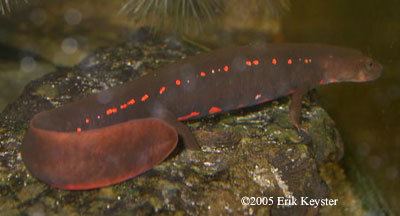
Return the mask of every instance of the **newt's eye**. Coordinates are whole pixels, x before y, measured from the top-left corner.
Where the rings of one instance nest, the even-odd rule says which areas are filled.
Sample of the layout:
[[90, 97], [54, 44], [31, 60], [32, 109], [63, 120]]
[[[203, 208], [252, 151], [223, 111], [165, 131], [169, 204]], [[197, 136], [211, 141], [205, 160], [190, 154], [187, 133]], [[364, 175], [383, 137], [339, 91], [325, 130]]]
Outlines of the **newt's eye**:
[[374, 67], [374, 62], [373, 61], [370, 61], [366, 62], [365, 66], [368, 71], [373, 69]]

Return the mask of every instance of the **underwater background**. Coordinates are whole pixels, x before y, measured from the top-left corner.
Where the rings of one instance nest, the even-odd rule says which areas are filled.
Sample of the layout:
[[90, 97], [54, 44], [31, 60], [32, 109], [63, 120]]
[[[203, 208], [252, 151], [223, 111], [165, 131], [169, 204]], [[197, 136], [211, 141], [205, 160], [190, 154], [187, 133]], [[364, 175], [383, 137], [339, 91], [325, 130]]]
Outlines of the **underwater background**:
[[[2, 8], [4, 15], [0, 16], [0, 110], [16, 99], [28, 82], [58, 69], [68, 68], [77, 64], [96, 48], [117, 45], [130, 38], [135, 29], [141, 26], [151, 26], [156, 29], [155, 34], [173, 34], [190, 44], [204, 51], [235, 44], [246, 44], [256, 41], [325, 43], [358, 49], [379, 61], [384, 66], [384, 72], [381, 78], [371, 83], [343, 83], [324, 86], [317, 89], [318, 100], [334, 121], [344, 141], [345, 153], [342, 161], [346, 174], [362, 200], [364, 207], [374, 214], [400, 214], [399, 206], [400, 178], [400, 50], [400, 2], [395, 0], [382, 1], [370, 0], [360, 1], [335, 0], [260, 1], [252, 0], [245, 3], [237, 0], [229, 1], [213, 1], [208, 5], [200, 5], [185, 13], [168, 13], [158, 17], [152, 13], [135, 13], [135, 1], [94, 1], [74, 1], [37, 1], [26, 3], [17, 1], [10, 10]], [[199, 11], [197, 18], [192, 11]]]

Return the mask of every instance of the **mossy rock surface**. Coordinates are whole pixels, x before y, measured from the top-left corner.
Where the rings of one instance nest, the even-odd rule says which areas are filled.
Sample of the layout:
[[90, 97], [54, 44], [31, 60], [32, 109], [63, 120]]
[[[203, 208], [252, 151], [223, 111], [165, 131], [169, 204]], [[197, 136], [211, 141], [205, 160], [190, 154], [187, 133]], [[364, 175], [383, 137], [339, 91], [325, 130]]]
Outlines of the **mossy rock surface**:
[[[0, 211], [2, 215], [110, 215], [148, 215], [152, 214], [169, 215], [269, 215], [301, 215], [312, 214], [318, 211], [326, 215], [331, 213], [362, 214], [359, 200], [354, 195], [338, 163], [343, 153], [343, 145], [333, 122], [321, 107], [307, 99], [303, 105], [302, 116], [303, 126], [310, 136], [305, 140], [291, 125], [287, 116], [289, 99], [285, 98], [260, 106], [188, 123], [202, 147], [200, 151], [186, 150], [181, 143], [169, 158], [151, 170], [135, 178], [113, 186], [96, 190], [71, 192], [54, 189], [40, 182], [30, 175], [22, 162], [20, 154], [21, 142], [31, 117], [40, 111], [57, 107], [86, 95], [106, 89], [140, 77], [170, 62], [176, 61], [199, 52], [196, 48], [187, 45], [173, 37], [156, 38], [149, 35], [146, 30], [138, 30], [129, 41], [118, 46], [99, 49], [77, 66], [52, 73], [30, 83], [19, 98], [13, 103], [8, 105], [0, 115]], [[320, 198], [330, 197], [344, 200], [337, 206], [320, 208], [263, 206], [242, 206], [240, 197], [251, 196], [277, 197], [290, 195]], [[352, 201], [351, 207], [346, 203]]]

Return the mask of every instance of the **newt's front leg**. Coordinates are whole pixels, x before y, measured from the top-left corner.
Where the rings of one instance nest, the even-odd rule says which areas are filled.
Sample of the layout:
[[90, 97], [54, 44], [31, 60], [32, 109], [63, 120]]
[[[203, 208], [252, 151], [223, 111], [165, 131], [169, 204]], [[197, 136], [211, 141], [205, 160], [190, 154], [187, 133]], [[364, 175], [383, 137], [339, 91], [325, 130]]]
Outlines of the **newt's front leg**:
[[303, 96], [307, 91], [305, 90], [296, 90], [291, 96], [291, 102], [289, 106], [289, 114], [290, 120], [295, 127], [299, 130], [301, 130], [301, 124], [300, 120], [301, 114], [301, 108], [302, 104], [301, 104]]
[[307, 131], [302, 128], [301, 125], [300, 119], [301, 115], [301, 110], [302, 104], [301, 104], [304, 94], [306, 94], [307, 90], [299, 90], [294, 92], [291, 96], [291, 102], [289, 106], [289, 114], [290, 120], [292, 123], [297, 129], [301, 137], [303, 137], [303, 142], [308, 143], [310, 143], [312, 140]]
[[307, 132], [307, 131], [302, 128], [301, 125], [300, 119], [301, 115], [301, 102], [303, 98], [304, 94], [306, 94], [307, 90], [297, 90], [299, 91], [295, 91], [292, 95], [292, 101], [290, 102], [289, 109], [289, 116], [290, 120], [295, 128], [296, 126], [297, 131], [302, 138], [303, 136], [303, 142], [308, 143], [312, 141], [311, 137], [310, 136]]

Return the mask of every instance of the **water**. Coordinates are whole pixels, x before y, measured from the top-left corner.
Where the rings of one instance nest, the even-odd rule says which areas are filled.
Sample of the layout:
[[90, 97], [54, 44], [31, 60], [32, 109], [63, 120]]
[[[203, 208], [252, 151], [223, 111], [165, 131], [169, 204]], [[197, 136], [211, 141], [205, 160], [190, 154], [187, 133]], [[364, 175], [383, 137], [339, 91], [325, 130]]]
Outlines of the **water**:
[[[282, 17], [282, 40], [288, 42], [315, 42], [326, 43], [359, 49], [380, 61], [384, 67], [384, 74], [379, 80], [369, 83], [354, 83], [330, 85], [318, 88], [322, 105], [330, 113], [345, 140], [345, 158], [343, 162], [349, 177], [365, 202], [365, 206], [373, 211], [380, 208], [389, 209], [395, 214], [400, 214], [400, 208], [397, 204], [399, 200], [398, 195], [400, 191], [400, 154], [400, 49], [400, 1], [358, 0], [293, 0], [291, 10]], [[57, 64], [65, 64], [65, 59], [72, 59], [73, 64], [77, 62], [89, 51], [96, 47], [117, 43], [122, 39], [120, 31], [126, 34], [126, 22], [120, 17], [110, 19], [111, 11], [117, 11], [119, 4], [109, 5], [108, 1], [101, 1], [96, 5], [93, 0], [85, 3], [70, 1], [59, 7], [59, 3], [47, 3], [51, 7], [34, 9], [28, 16], [1, 20], [0, 38], [3, 42], [12, 37], [14, 46], [24, 42], [23, 48], [33, 49], [46, 59]], [[12, 65], [1, 64], [0, 84], [4, 90], [0, 94], [0, 104], [3, 97], [10, 101], [17, 96], [26, 82], [40, 76], [42, 72], [47, 72], [53, 69], [51, 65], [44, 69], [42, 64], [35, 65], [29, 58]], [[15, 71], [29, 71], [16, 76]], [[7, 31], [5, 27], [16, 29]], [[52, 18], [57, 12], [61, 15]], [[89, 17], [96, 17], [101, 19], [96, 20]], [[230, 40], [224, 37], [224, 41]], [[4, 101], [0, 108], [4, 106]]]
[[[291, 13], [284, 17], [283, 31], [287, 41], [308, 42], [321, 42], [357, 48], [370, 55], [381, 62], [384, 67], [384, 74], [380, 79], [371, 83], [359, 84], [341, 84], [319, 88], [323, 107], [327, 109], [336, 123], [345, 141], [345, 164], [348, 174], [356, 187], [360, 189], [362, 198], [366, 200], [366, 207], [376, 208], [376, 199], [383, 199], [383, 208], [387, 204], [392, 209], [392, 213], [400, 213], [400, 209], [398, 205], [400, 188], [400, 111], [400, 1], [363, 1], [331, 0], [327, 1], [309, 0], [298, 0], [293, 2]], [[378, 194], [373, 193], [375, 187]]]

